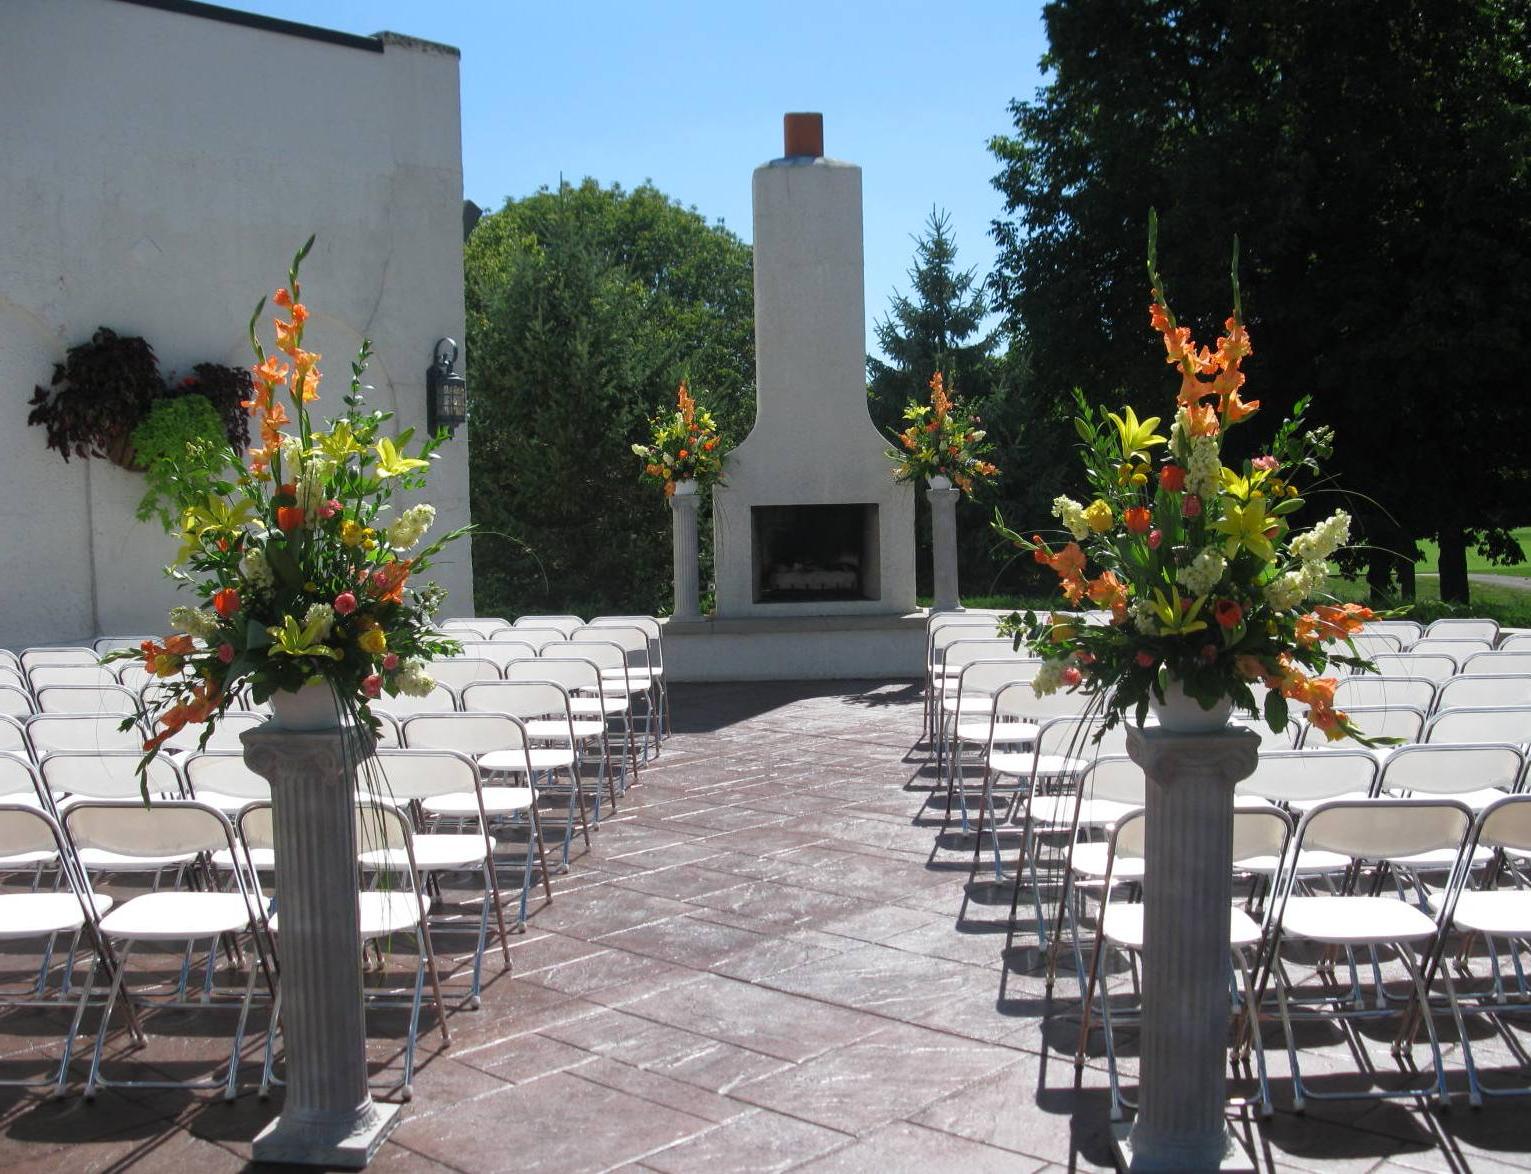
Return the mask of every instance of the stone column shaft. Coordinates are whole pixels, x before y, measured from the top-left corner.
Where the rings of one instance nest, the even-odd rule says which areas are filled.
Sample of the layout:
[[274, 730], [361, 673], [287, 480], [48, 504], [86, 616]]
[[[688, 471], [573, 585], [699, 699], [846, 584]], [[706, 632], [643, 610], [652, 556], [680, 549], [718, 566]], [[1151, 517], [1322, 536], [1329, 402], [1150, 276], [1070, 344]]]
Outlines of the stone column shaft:
[[674, 618], [678, 620], [700, 620], [699, 593], [698, 499], [696, 494], [677, 494], [668, 498], [672, 512], [673, 554]]
[[[359, 929], [354, 761], [347, 763], [341, 737], [356, 739], [354, 732], [337, 729], [305, 732], [282, 729], [270, 723], [242, 734], [247, 765], [272, 784], [283, 1038], [288, 1073], [282, 1112], [253, 1143], [255, 1160], [359, 1168], [365, 1165], [396, 1121], [397, 1106], [374, 1104], [368, 1086]], [[366, 755], [372, 753], [371, 735], [364, 735]]]
[[1251, 731], [1228, 729], [1208, 734], [1183, 734], [1129, 727], [1126, 749], [1147, 775], [1144, 904], [1145, 908], [1139, 1110], [1130, 1135], [1131, 1170], [1217, 1170], [1230, 1146], [1225, 1114], [1230, 1005], [1228, 981], [1234, 784], [1255, 771], [1259, 738]]
[[931, 487], [926, 490], [931, 509], [934, 600], [931, 611], [960, 611], [956, 539], [956, 525], [955, 510], [960, 491], [955, 488], [941, 488]]

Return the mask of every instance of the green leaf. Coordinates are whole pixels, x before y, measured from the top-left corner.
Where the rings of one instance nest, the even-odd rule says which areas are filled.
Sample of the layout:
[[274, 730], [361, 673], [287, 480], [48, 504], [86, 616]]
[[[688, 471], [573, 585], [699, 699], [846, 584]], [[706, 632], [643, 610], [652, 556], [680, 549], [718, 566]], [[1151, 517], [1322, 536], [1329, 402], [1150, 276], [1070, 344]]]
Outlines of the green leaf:
[[1304, 498], [1298, 497], [1285, 499], [1274, 506], [1269, 512], [1275, 516], [1284, 516], [1292, 513], [1302, 508], [1305, 504]]
[[1081, 418], [1076, 417], [1074, 420], [1075, 429], [1080, 438], [1087, 444], [1093, 443], [1095, 436], [1094, 430], [1086, 421]]
[[1274, 733], [1281, 733], [1286, 729], [1289, 718], [1289, 709], [1286, 698], [1278, 691], [1273, 689], [1266, 693], [1264, 705], [1264, 715], [1268, 726]]

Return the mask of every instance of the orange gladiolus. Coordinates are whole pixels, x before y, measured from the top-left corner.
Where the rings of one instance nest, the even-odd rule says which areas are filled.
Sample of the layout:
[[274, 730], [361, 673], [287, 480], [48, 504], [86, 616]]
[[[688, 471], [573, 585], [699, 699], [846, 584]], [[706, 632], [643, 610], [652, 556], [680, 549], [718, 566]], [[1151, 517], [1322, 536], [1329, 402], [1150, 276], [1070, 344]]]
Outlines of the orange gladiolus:
[[1189, 431], [1192, 436], [1216, 436], [1220, 430], [1220, 421], [1216, 410], [1212, 404], [1200, 404], [1188, 408]]
[[276, 511], [276, 517], [278, 528], [286, 534], [301, 528], [306, 524], [306, 512], [303, 508], [295, 506], [279, 506]]
[[274, 321], [277, 347], [288, 354], [295, 354], [299, 348], [299, 344], [301, 337], [301, 326], [289, 321], [278, 319]]
[[289, 308], [292, 304], [290, 293], [286, 287], [279, 287], [274, 292], [272, 296], [272, 300], [278, 307]]
[[291, 312], [294, 323], [300, 326], [305, 323], [308, 316], [308, 312], [302, 303], [296, 303], [291, 306]]

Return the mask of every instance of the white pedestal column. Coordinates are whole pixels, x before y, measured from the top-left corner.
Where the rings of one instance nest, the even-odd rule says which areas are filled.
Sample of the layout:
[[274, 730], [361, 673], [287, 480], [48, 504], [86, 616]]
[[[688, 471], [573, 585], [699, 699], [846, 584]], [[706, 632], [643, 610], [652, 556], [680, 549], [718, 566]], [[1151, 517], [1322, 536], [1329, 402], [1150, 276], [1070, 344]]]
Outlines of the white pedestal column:
[[[355, 753], [348, 764], [341, 738], [358, 739], [354, 731], [333, 729], [301, 733], [268, 724], [241, 734], [248, 766], [272, 784], [282, 1013], [287, 1073], [286, 1095], [281, 1114], [255, 1138], [254, 1160], [358, 1169], [366, 1165], [396, 1123], [399, 1106], [372, 1102], [368, 1086], [357, 897], [355, 805]], [[363, 732], [361, 753], [372, 754], [372, 736]]]
[[927, 492], [932, 514], [932, 542], [934, 598], [931, 611], [960, 611], [956, 539], [955, 509], [960, 492], [944, 478], [933, 478]]
[[674, 618], [678, 620], [700, 620], [699, 601], [698, 499], [693, 482], [689, 492], [682, 492], [678, 483], [676, 492], [668, 499], [672, 511], [673, 557]]
[[1128, 727], [1127, 753], [1147, 774], [1146, 873], [1139, 1112], [1122, 1149], [1123, 1165], [1132, 1170], [1201, 1171], [1248, 1164], [1235, 1149], [1225, 1121], [1226, 1079], [1230, 1021], [1229, 946], [1234, 785], [1256, 769], [1259, 738], [1253, 731], [1231, 728], [1208, 734], [1184, 734]]

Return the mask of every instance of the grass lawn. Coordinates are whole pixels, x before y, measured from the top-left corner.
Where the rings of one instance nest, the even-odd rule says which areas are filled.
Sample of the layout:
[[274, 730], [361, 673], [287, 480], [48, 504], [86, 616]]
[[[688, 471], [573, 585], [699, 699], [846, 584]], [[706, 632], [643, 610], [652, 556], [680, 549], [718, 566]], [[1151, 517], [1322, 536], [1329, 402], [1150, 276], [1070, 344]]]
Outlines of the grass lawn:
[[[1467, 553], [1467, 569], [1469, 573], [1486, 573], [1531, 578], [1531, 561], [1509, 566], [1497, 566], [1490, 563], [1475, 550], [1470, 548]], [[1438, 548], [1433, 541], [1422, 541], [1418, 544], [1424, 555], [1416, 565], [1416, 574], [1434, 574], [1437, 570]], [[1531, 557], [1531, 526], [1514, 529], [1511, 533]], [[1478, 597], [1480, 588], [1475, 587], [1473, 591], [1474, 599]], [[1422, 583], [1420, 590], [1425, 590]]]

